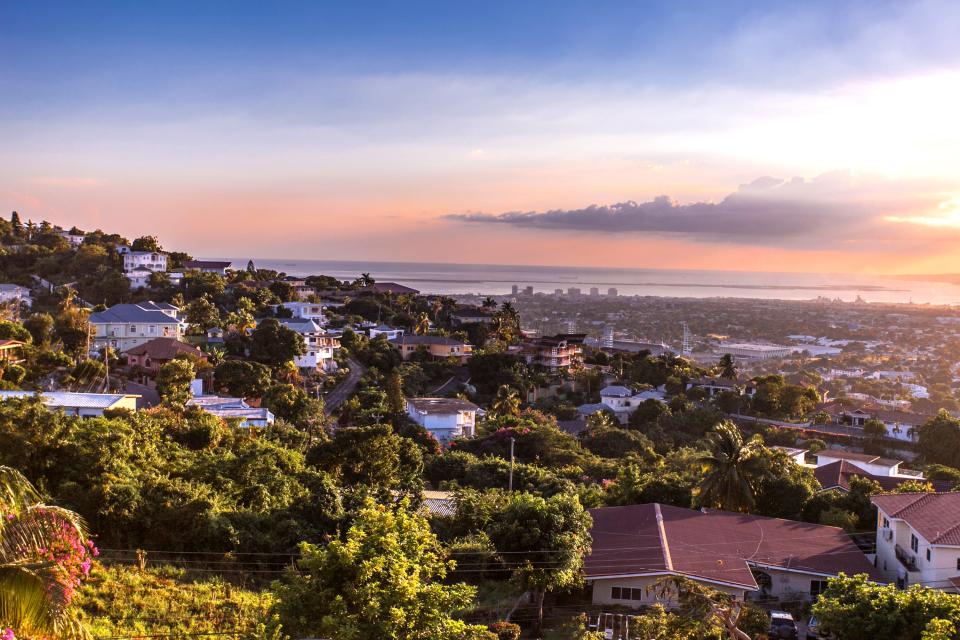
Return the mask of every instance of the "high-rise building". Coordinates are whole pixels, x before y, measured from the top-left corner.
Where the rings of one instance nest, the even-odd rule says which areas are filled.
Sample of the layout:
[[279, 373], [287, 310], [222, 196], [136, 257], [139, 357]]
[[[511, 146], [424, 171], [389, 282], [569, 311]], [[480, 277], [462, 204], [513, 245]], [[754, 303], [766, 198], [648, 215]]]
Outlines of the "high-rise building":
[[600, 293], [600, 291], [598, 287], [591, 287], [590, 290], [590, 296], [593, 297], [598, 297]]
[[567, 294], [570, 296], [577, 296], [581, 295], [581, 291], [579, 288], [575, 287], [569, 287], [567, 290]]
[[518, 296], [519, 289], [518, 285], [514, 284], [512, 287], [512, 295], [516, 296], [517, 294]]
[[555, 296], [559, 297], [563, 295], [563, 289], [559, 288], [556, 288], [554, 294], [556, 295]]
[[604, 327], [602, 343], [602, 347], [608, 349], [612, 349], [614, 341], [614, 326], [609, 324]]
[[533, 286], [526, 286], [524, 290], [524, 294], [530, 296], [534, 295], [534, 290]]
[[618, 290], [615, 288], [612, 288], [612, 287], [608, 289], [607, 294], [608, 297], [617, 297], [618, 295]]

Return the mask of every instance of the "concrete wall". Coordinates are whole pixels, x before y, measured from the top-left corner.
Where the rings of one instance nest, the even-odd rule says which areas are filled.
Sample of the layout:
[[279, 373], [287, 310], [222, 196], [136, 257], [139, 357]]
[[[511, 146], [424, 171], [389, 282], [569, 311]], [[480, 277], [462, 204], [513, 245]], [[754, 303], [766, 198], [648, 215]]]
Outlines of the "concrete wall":
[[[676, 606], [676, 598], [669, 598], [659, 601], [650, 587], [665, 576], [645, 576], [643, 577], [617, 578], [601, 579], [593, 581], [592, 588], [592, 603], [599, 605], [617, 605], [635, 607], [660, 603], [667, 607]], [[613, 587], [629, 588], [641, 590], [641, 600], [635, 600], [613, 599], [612, 594]], [[744, 599], [745, 590], [713, 584], [709, 584], [710, 587], [722, 592], [730, 594], [740, 600]]]

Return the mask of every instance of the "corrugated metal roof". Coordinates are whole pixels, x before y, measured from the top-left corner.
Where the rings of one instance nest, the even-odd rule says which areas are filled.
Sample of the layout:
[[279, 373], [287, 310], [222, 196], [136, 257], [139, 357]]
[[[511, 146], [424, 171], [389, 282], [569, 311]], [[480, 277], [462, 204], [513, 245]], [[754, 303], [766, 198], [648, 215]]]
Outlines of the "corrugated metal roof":
[[[58, 408], [75, 408], [108, 409], [124, 399], [132, 397], [137, 398], [141, 396], [130, 394], [108, 394], [61, 392], [43, 392], [40, 397], [46, 406]], [[0, 401], [12, 398], [25, 398], [38, 395], [28, 391], [0, 391]]]

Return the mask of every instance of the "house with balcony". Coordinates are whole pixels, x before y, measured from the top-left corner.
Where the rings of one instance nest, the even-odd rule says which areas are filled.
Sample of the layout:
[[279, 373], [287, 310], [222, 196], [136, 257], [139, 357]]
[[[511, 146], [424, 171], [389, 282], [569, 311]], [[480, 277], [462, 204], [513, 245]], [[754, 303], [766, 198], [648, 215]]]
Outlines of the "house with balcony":
[[294, 362], [300, 369], [318, 370], [326, 372], [336, 371], [337, 365], [333, 355], [340, 347], [340, 335], [325, 332], [323, 328], [313, 320], [301, 318], [278, 318], [277, 321], [286, 328], [296, 332], [303, 338], [306, 349], [305, 353], [295, 357]]
[[422, 397], [407, 399], [407, 412], [409, 417], [428, 431], [444, 446], [455, 438], [464, 437], [472, 437], [475, 433], [476, 415], [479, 407], [473, 403], [466, 400], [455, 398], [438, 398]]
[[742, 600], [749, 599], [815, 599], [826, 587], [827, 581], [841, 572], [851, 575], [865, 573], [873, 580], [882, 582], [884, 578], [842, 528], [761, 516], [708, 509], [695, 510], [655, 503], [590, 509], [592, 549], [584, 560], [584, 572], [595, 605], [620, 605], [634, 608], [658, 603], [670, 607], [677, 603], [671, 598], [660, 599], [652, 586], [660, 579], [671, 576], [684, 577]]
[[403, 337], [405, 333], [404, 328], [397, 328], [382, 324], [367, 328], [367, 333], [370, 339], [374, 339], [382, 335], [389, 341], [397, 340]]
[[717, 395], [724, 392], [730, 392], [751, 397], [756, 393], [756, 385], [750, 381], [739, 381], [730, 379], [715, 377], [702, 377], [697, 379], [687, 382], [686, 387], [687, 391], [694, 389], [701, 389], [706, 393], [707, 397], [712, 398]]
[[115, 305], [103, 311], [92, 313], [89, 318], [91, 329], [93, 349], [98, 350], [108, 346], [122, 353], [159, 337], [165, 337], [180, 340], [183, 334], [183, 325], [178, 317], [179, 309], [168, 303], [155, 303], [151, 301]]
[[845, 425], [862, 428], [868, 420], [876, 419], [884, 424], [889, 438], [898, 440], [915, 442], [918, 438], [917, 429], [933, 417], [932, 415], [878, 406], [871, 403], [858, 404], [836, 401], [820, 406], [817, 411], [827, 414], [834, 424]]
[[164, 337], [159, 337], [127, 350], [126, 352], [128, 366], [138, 367], [153, 376], [159, 371], [160, 367], [178, 357], [189, 356], [204, 361], [209, 358], [198, 346], [182, 342], [174, 338]]
[[20, 303], [32, 306], [32, 293], [29, 288], [14, 284], [4, 283], [0, 285], [0, 304], [6, 305], [13, 303]]
[[472, 345], [459, 340], [443, 336], [411, 335], [403, 335], [389, 343], [399, 351], [403, 360], [408, 360], [419, 352], [423, 352], [435, 359], [455, 358], [464, 364], [472, 354]]
[[520, 354], [529, 365], [542, 367], [552, 372], [558, 372], [565, 371], [572, 367], [579, 367], [582, 363], [582, 348], [586, 334], [557, 334], [553, 336], [545, 336], [529, 339], [521, 346]]
[[168, 262], [167, 255], [161, 252], [135, 251], [129, 251], [123, 255], [124, 271], [131, 272], [137, 269], [146, 269], [153, 272], [163, 272], [167, 271]]
[[321, 327], [326, 326], [326, 321], [323, 304], [316, 302], [290, 301], [270, 307], [277, 313], [282, 309], [291, 312], [291, 318], [311, 320]]
[[877, 508], [877, 567], [891, 583], [896, 583], [901, 589], [916, 583], [960, 594], [960, 493], [918, 493], [873, 495], [870, 500]]

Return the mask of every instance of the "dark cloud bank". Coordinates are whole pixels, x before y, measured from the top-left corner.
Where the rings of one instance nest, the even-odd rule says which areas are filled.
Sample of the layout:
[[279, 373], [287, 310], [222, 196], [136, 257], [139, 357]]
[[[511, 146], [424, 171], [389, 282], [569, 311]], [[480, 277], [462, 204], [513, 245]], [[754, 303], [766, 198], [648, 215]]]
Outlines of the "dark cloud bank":
[[472, 213], [449, 214], [446, 219], [473, 223], [507, 225], [524, 228], [602, 233], [645, 233], [678, 235], [712, 241], [796, 246], [846, 238], [873, 236], [888, 225], [882, 218], [912, 205], [919, 205], [917, 196], [887, 184], [852, 182], [846, 174], [828, 174], [809, 181], [798, 178], [787, 181], [770, 178], [760, 178], [715, 203], [705, 202], [680, 205], [667, 196], [660, 196], [647, 202], [628, 201], [610, 205], [593, 205], [578, 209], [561, 209], [542, 212]]

